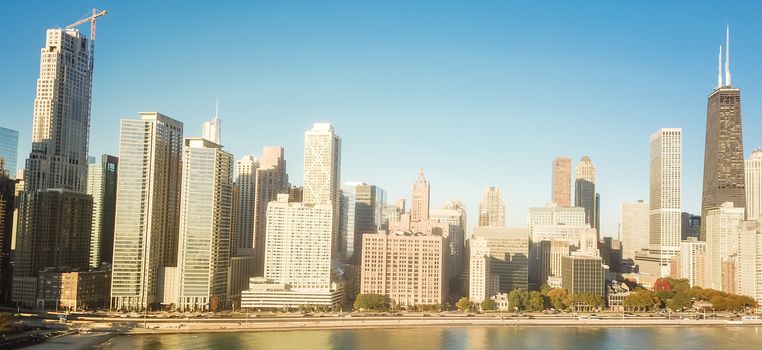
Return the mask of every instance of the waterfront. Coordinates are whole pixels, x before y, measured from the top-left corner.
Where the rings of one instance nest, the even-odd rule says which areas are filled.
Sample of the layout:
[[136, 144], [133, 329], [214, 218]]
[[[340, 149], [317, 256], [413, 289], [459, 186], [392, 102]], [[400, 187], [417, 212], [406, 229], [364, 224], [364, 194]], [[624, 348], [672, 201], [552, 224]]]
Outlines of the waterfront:
[[257, 349], [302, 350], [306, 347], [312, 350], [330, 349], [335, 350], [364, 349], [370, 350], [401, 349], [411, 350], [438, 349], [610, 349], [659, 349], [663, 348], [678, 349], [739, 349], [758, 348], [762, 342], [762, 326], [733, 327], [729, 326], [700, 326], [696, 327], [462, 327], [350, 330], [321, 330], [297, 331], [220, 333], [164, 334], [116, 336], [97, 348], [102, 350], [153, 349]]

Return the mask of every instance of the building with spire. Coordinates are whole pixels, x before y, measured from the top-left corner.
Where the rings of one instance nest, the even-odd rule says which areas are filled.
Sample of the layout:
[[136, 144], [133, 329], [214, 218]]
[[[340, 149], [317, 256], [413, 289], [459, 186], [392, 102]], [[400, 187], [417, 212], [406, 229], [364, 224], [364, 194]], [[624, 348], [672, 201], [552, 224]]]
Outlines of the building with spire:
[[[708, 210], [721, 206], [724, 202], [732, 202], [736, 208], [743, 208], [746, 204], [743, 143], [742, 132], [741, 97], [741, 90], [731, 85], [731, 79], [729, 59], [729, 27], [726, 32], [724, 83], [722, 77], [722, 46], [720, 50], [718, 66], [718, 84], [708, 97], [707, 110], [703, 184], [701, 214], [702, 218], [706, 217]], [[701, 240], [706, 240], [706, 225], [701, 225]]]
[[221, 145], [221, 130], [222, 122], [219, 116], [219, 100], [217, 100], [216, 105], [215, 114], [213, 118], [203, 124], [202, 129], [202, 138], [210, 141], [216, 144]]
[[423, 169], [421, 168], [418, 176], [413, 186], [413, 194], [410, 218], [410, 222], [418, 222], [428, 220], [430, 207], [430, 184], [425, 178]]
[[571, 207], [571, 174], [572, 162], [570, 158], [562, 156], [554, 159], [552, 165], [551, 201], [558, 207]]

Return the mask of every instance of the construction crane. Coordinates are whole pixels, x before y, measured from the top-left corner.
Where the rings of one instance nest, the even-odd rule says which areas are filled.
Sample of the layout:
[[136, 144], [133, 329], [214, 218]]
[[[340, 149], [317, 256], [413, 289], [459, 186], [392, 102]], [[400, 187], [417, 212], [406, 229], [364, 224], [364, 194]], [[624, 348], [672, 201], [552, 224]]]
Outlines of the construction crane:
[[105, 10], [100, 11], [94, 8], [92, 10], [92, 14], [89, 13], [84, 16], [87, 16], [65, 27], [67, 29], [73, 28], [89, 21], [91, 25], [90, 28], [91, 29], [90, 36], [90, 57], [89, 68], [91, 76], [92, 77], [94, 65], [94, 53], [96, 34], [96, 18], [107, 15], [109, 11]]

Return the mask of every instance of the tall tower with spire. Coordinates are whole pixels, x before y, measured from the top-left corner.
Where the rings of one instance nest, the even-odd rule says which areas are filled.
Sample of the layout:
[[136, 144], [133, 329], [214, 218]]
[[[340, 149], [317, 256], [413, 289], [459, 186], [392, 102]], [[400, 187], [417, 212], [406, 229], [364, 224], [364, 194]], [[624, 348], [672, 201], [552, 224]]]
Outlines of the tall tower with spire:
[[219, 145], [221, 144], [221, 128], [222, 122], [219, 116], [219, 100], [217, 99], [216, 103], [215, 114], [213, 118], [203, 124], [202, 129], [202, 138], [212, 142]]
[[415, 222], [428, 220], [430, 207], [430, 185], [428, 181], [426, 181], [423, 170], [421, 168], [417, 179], [413, 186], [413, 192], [411, 214], [411, 222]]
[[[724, 202], [732, 202], [735, 207], [746, 207], [745, 189], [741, 105], [741, 90], [731, 85], [731, 77], [729, 59], [729, 26], [726, 31], [724, 83], [722, 79], [722, 47], [721, 45], [718, 66], [718, 85], [708, 97], [707, 109], [704, 169], [701, 215], [705, 217], [709, 209], [721, 206]], [[701, 239], [706, 240], [705, 225], [701, 225]]]

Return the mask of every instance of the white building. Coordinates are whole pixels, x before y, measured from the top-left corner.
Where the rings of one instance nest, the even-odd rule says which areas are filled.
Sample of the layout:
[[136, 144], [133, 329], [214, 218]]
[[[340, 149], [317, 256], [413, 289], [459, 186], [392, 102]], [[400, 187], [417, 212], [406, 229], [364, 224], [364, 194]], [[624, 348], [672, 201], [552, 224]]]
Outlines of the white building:
[[228, 305], [227, 282], [229, 270], [232, 227], [232, 197], [233, 159], [232, 155], [222, 150], [221, 146], [203, 138], [187, 138], [185, 142], [184, 151], [178, 258], [179, 282], [177, 305], [180, 310], [209, 310]]
[[[308, 293], [312, 295], [320, 295], [321, 305], [330, 304], [337, 294], [344, 290], [331, 281], [331, 241], [333, 214], [333, 207], [329, 204], [311, 204], [288, 201], [288, 194], [279, 194], [276, 201], [268, 203], [267, 228], [265, 251], [264, 278], [278, 285], [287, 285], [288, 289], [269, 290], [277, 295], [279, 291], [283, 293], [282, 305], [297, 307], [301, 304], [291, 304], [292, 293]], [[253, 292], [242, 291], [242, 301]]]
[[529, 209], [527, 224], [531, 234], [532, 233], [535, 225], [558, 225], [579, 226], [583, 226], [586, 224], [585, 217], [585, 209], [581, 207], [535, 207]]
[[255, 207], [257, 196], [256, 176], [259, 165], [257, 158], [247, 155], [238, 160], [236, 166], [237, 204], [236, 230], [235, 237], [237, 241], [235, 243], [237, 250], [230, 253], [237, 255], [247, 255], [253, 251], [254, 242]]
[[331, 240], [333, 253], [337, 252], [338, 242], [338, 221], [340, 206], [341, 139], [336, 134], [332, 125], [328, 123], [314, 123], [312, 129], [305, 132], [304, 145], [304, 177], [303, 202], [311, 204], [327, 204], [331, 205], [333, 215]]
[[469, 239], [470, 254], [469, 275], [469, 295], [471, 302], [480, 303], [487, 298], [491, 296], [493, 291], [490, 290], [490, 281], [491, 277], [490, 262], [490, 252], [486, 238], [482, 237]]
[[649, 204], [642, 201], [634, 202], [625, 202], [621, 204], [620, 213], [619, 239], [622, 246], [622, 260], [629, 259], [634, 261], [636, 254], [649, 247]]
[[478, 226], [505, 227], [505, 221], [506, 211], [505, 204], [502, 197], [502, 192], [500, 188], [491, 186], [486, 188], [485, 188], [479, 208], [479, 219]]
[[745, 213], [744, 208], [740, 208], [734, 207], [732, 202], [726, 202], [720, 207], [712, 208], [707, 211], [707, 217], [703, 220], [702, 225], [706, 225], [706, 251], [705, 270], [706, 278], [704, 287], [718, 290], [722, 290], [731, 294], [735, 290], [723, 290], [723, 285], [733, 285], [727, 281], [735, 280], [735, 276], [730, 276], [723, 274], [723, 263], [727, 263], [737, 258], [739, 239], [739, 226], [744, 219]]
[[758, 297], [760, 293], [757, 289], [759, 272], [758, 269], [758, 260], [762, 255], [759, 244], [761, 237], [759, 221], [745, 221], [740, 223], [738, 230], [738, 239], [736, 255], [736, 263], [734, 281], [735, 290], [734, 294], [750, 296], [754, 298]]
[[690, 286], [696, 286], [703, 282], [705, 266], [699, 265], [704, 261], [701, 257], [705, 256], [706, 248], [706, 242], [702, 241], [698, 241], [695, 237], [690, 237], [689, 240], [681, 242], [681, 250], [679, 255], [680, 261], [680, 278], [688, 279]]
[[762, 215], [762, 149], [757, 149], [752, 152], [750, 159], [745, 160], [745, 179], [746, 201], [746, 206], [747, 220], [758, 220]]
[[650, 136], [650, 170], [649, 213], [649, 251], [636, 255], [636, 261], [640, 266], [640, 271], [656, 277], [663, 277], [670, 276], [670, 260], [679, 253], [681, 238], [681, 183], [682, 129], [678, 128], [662, 128]]
[[117, 309], [138, 310], [160, 303], [163, 295], [163, 267], [176, 266], [177, 260], [182, 163], [183, 135], [183, 123], [156, 112], [142, 112], [140, 120], [121, 120], [119, 161], [120, 162], [116, 210], [113, 266], [111, 292], [111, 307]]

